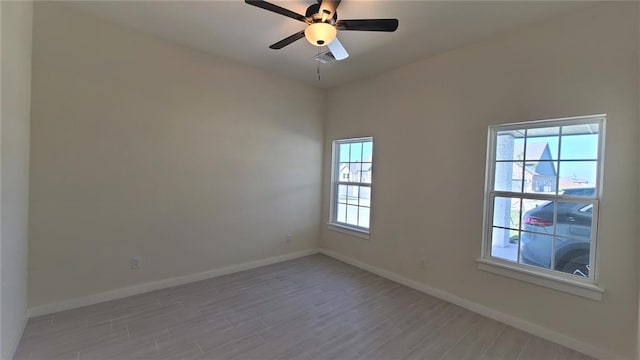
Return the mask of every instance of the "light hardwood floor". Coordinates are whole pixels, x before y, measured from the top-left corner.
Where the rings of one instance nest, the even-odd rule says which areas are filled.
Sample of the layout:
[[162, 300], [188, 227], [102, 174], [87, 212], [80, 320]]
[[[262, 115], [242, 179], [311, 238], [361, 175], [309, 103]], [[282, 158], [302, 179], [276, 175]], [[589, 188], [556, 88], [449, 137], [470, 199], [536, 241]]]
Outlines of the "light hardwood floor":
[[592, 359], [586, 356], [459, 307], [323, 255], [314, 255], [247, 271], [86, 307], [30, 319], [14, 359], [335, 359]]

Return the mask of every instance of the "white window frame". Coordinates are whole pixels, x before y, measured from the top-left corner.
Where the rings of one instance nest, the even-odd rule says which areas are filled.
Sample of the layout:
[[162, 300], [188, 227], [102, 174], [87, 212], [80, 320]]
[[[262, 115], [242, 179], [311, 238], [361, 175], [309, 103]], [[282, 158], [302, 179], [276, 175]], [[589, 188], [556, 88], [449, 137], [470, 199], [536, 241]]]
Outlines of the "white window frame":
[[[602, 196], [602, 187], [606, 114], [544, 120], [531, 121], [489, 126], [486, 164], [484, 208], [483, 217], [483, 231], [481, 257], [477, 260], [479, 269], [558, 290], [600, 301], [605, 290], [598, 286], [598, 256], [597, 251], [598, 235], [597, 231], [598, 221], [598, 206]], [[497, 134], [501, 131], [531, 129], [561, 126], [567, 126], [594, 123], [599, 124], [595, 193], [595, 198], [579, 198], [572, 196], [539, 194], [524, 192], [494, 191], [495, 177]], [[495, 197], [522, 198], [575, 202], [590, 203], [593, 207], [590, 254], [590, 266], [589, 277], [582, 278], [556, 270], [541, 268], [520, 263], [512, 262], [492, 255], [493, 206]], [[557, 190], [560, 180], [559, 172], [555, 183]], [[520, 249], [518, 245], [518, 259]]]
[[[332, 160], [331, 173], [330, 210], [328, 228], [332, 230], [345, 234], [365, 239], [369, 239], [372, 224], [371, 219], [373, 199], [373, 175], [371, 175], [371, 183], [360, 182], [344, 181], [340, 176], [339, 145], [346, 144], [364, 142], [373, 142], [373, 136], [362, 137], [343, 139], [337, 139], [332, 142]], [[338, 185], [348, 185], [369, 187], [370, 189], [369, 224], [369, 228], [360, 227], [337, 221], [337, 189]], [[373, 154], [371, 161], [373, 170]]]

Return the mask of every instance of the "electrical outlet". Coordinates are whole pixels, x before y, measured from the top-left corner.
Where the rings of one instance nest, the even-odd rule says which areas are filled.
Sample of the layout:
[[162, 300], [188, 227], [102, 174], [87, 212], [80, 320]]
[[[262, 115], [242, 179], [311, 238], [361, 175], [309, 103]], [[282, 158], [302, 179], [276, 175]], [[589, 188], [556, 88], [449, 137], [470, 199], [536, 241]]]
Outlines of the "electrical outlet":
[[286, 238], [286, 242], [289, 243], [291, 243], [293, 238], [293, 235], [291, 234], [287, 234]]
[[137, 256], [136, 257], [132, 257], [130, 263], [130, 269], [133, 270], [137, 270], [141, 268], [142, 266], [141, 261], [141, 257]]
[[426, 262], [424, 258], [421, 258], [419, 262], [419, 264], [420, 268], [424, 269], [426, 264]]

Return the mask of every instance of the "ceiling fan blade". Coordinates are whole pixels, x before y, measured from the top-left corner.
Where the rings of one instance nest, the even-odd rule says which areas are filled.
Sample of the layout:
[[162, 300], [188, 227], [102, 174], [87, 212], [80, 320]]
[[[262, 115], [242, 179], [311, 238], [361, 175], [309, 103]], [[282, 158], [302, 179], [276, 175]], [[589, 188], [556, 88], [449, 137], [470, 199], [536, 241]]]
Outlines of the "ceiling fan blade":
[[269, 46], [269, 48], [274, 49], [281, 49], [286, 46], [300, 39], [305, 37], [304, 30], [303, 30], [288, 37]]
[[334, 40], [327, 45], [336, 60], [341, 60], [346, 59], [349, 55], [341, 43], [338, 39], [339, 38], [335, 38]]
[[369, 31], [394, 32], [397, 28], [399, 24], [398, 19], [359, 19], [357, 20], [340, 20], [336, 23], [336, 27], [340, 30]]
[[308, 23], [308, 19], [302, 15], [289, 10], [268, 2], [261, 0], [245, 0], [245, 3], [270, 11], [289, 17], [302, 22]]
[[319, 12], [322, 16], [322, 20], [325, 22], [329, 19], [330, 19], [334, 16], [335, 12], [339, 5], [341, 1], [342, 0], [321, 0]]

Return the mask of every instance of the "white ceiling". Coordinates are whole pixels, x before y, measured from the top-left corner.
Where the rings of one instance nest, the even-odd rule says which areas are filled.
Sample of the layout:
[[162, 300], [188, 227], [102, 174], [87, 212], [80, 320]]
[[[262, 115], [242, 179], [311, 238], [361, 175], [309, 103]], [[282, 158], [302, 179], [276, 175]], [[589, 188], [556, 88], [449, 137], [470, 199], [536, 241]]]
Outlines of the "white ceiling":
[[[128, 25], [169, 40], [222, 57], [262, 68], [293, 79], [298, 79], [319, 87], [328, 88], [397, 67], [478, 41], [500, 32], [534, 23], [574, 10], [593, 2], [573, 1], [411, 1], [390, 0], [384, 1], [343, 0], [338, 9], [338, 19], [381, 18], [398, 18], [400, 26], [395, 33], [343, 31], [338, 33], [338, 37], [351, 56], [347, 59], [321, 65], [321, 81], [316, 74], [317, 62], [311, 59], [318, 51], [303, 38], [281, 50], [270, 50], [269, 45], [303, 29], [306, 24], [247, 4], [240, 0], [222, 1], [83, 1], [65, 2], [69, 6]], [[272, 3], [302, 14], [316, 0], [273, 0]]]

